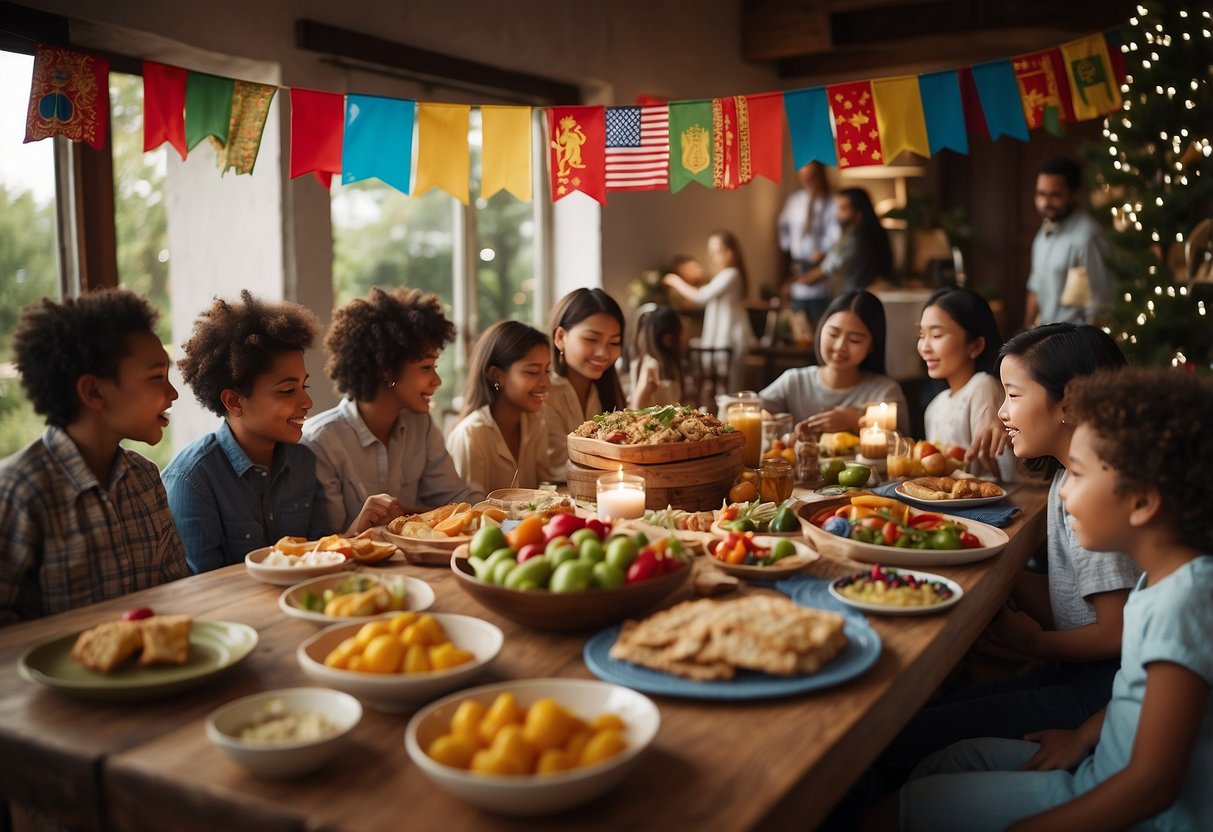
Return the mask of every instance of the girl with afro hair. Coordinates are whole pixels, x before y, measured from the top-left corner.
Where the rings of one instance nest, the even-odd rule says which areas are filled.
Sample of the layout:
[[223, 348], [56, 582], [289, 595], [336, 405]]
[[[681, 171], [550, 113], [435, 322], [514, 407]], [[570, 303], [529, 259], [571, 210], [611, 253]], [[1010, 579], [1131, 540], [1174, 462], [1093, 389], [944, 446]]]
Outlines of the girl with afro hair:
[[273, 544], [282, 536], [317, 538], [345, 528], [347, 537], [390, 519], [393, 509], [391, 497], [381, 494], [369, 497], [348, 524], [344, 518], [330, 519], [311, 450], [298, 444], [312, 400], [308, 393], [304, 351], [310, 347], [320, 324], [312, 313], [295, 303], [270, 304], [255, 298], [246, 289], [237, 303], [218, 299], [196, 320], [192, 336], [184, 345], [179, 369], [200, 403], [224, 419], [218, 429], [184, 448], [165, 469], [164, 478], [172, 511], [185, 546], [190, 568], [197, 573], [240, 562], [249, 551]]
[[442, 382], [437, 371], [438, 354], [455, 337], [455, 328], [444, 316], [440, 299], [434, 294], [402, 287], [389, 292], [375, 286], [366, 298], [358, 298], [336, 310], [325, 343], [328, 358], [325, 370], [345, 397], [340, 404], [308, 421], [302, 441], [316, 454], [318, 475], [330, 515], [337, 521], [353, 516], [371, 493], [389, 493], [407, 514], [455, 502], [478, 502], [484, 495], [468, 486], [459, 476], [446, 448], [443, 432], [430, 414], [431, 399]]

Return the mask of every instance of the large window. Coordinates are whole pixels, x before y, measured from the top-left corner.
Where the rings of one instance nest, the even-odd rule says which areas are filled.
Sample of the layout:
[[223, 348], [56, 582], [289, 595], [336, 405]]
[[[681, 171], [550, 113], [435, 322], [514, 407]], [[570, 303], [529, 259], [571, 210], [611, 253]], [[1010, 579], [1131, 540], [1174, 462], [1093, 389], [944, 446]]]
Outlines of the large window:
[[16, 80], [31, 78], [33, 57], [0, 51], [0, 77], [10, 80], [0, 85], [0, 458], [15, 452], [41, 433], [43, 422], [28, 403], [12, 362], [11, 347], [12, 336], [21, 308], [46, 296], [59, 297], [59, 277], [57, 261], [54, 143], [52, 139], [23, 145], [29, 86]]
[[[375, 180], [333, 189], [332, 214], [334, 242], [334, 300], [339, 306], [377, 286], [389, 289], [405, 285], [438, 293], [458, 329], [458, 342], [445, 351], [439, 364], [444, 383], [438, 394], [439, 407], [448, 415], [455, 408], [465, 381], [466, 357], [478, 333], [496, 321], [513, 319], [540, 326], [535, 293], [540, 280], [541, 248], [537, 231], [544, 224], [543, 187], [535, 176], [533, 202], [527, 203], [504, 191], [486, 200], [479, 197], [481, 172], [480, 110], [472, 109], [469, 135], [472, 204], [466, 207], [446, 193], [434, 189], [418, 197], [409, 197]], [[542, 170], [543, 157], [538, 146], [533, 164], [536, 171]]]

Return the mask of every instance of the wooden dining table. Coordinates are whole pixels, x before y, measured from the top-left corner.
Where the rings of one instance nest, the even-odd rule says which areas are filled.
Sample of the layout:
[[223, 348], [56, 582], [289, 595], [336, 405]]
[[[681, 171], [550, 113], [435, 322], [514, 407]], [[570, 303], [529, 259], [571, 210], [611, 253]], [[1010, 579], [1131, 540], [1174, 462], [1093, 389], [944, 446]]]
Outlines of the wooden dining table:
[[[1046, 489], [1020, 485], [1009, 496], [1021, 510], [1006, 530], [1011, 540], [998, 556], [978, 563], [930, 569], [960, 583], [966, 592], [960, 603], [944, 613], [911, 617], [869, 617], [882, 642], [881, 656], [865, 674], [835, 687], [785, 698], [727, 702], [654, 696], [662, 721], [656, 740], [625, 781], [600, 799], [555, 816], [519, 819], [488, 814], [435, 787], [408, 758], [403, 740], [409, 714], [386, 714], [367, 706], [345, 752], [319, 772], [291, 781], [260, 780], [222, 754], [205, 736], [206, 715], [226, 702], [262, 690], [311, 685], [295, 658], [298, 645], [316, 631], [316, 625], [284, 615], [275, 604], [282, 588], [258, 582], [240, 564], [57, 615], [0, 629], [0, 795], [14, 806], [14, 817], [41, 817], [70, 828], [138, 830], [377, 830], [394, 827], [467, 829], [708, 828], [715, 830], [814, 828], [953, 669], [1008, 596], [1014, 580], [1044, 541]], [[260, 641], [248, 659], [194, 689], [149, 701], [107, 703], [77, 699], [20, 677], [17, 662], [28, 647], [110, 620], [133, 606], [251, 625]], [[593, 678], [581, 657], [588, 633], [543, 632], [525, 628], [483, 609], [459, 587], [448, 568], [409, 565], [399, 555], [380, 568], [428, 580], [436, 593], [435, 610], [474, 615], [496, 623], [506, 635], [503, 650], [478, 683], [545, 677]], [[824, 557], [810, 571], [829, 578], [857, 568], [858, 564]], [[695, 569], [715, 568], [700, 557]]]

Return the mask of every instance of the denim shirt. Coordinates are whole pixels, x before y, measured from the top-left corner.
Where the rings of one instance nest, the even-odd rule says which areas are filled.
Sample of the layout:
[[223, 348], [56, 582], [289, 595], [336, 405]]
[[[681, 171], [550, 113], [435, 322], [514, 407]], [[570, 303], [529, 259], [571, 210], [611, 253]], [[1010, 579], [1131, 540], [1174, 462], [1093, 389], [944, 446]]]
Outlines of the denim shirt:
[[249, 551], [272, 544], [285, 535], [314, 539], [332, 532], [322, 488], [316, 478], [316, 462], [312, 451], [301, 445], [279, 443], [275, 448], [271, 468], [254, 464], [237, 442], [226, 420], [217, 430], [190, 444], [175, 456], [163, 474], [169, 505], [180, 535], [191, 572], [198, 573], [241, 562]]

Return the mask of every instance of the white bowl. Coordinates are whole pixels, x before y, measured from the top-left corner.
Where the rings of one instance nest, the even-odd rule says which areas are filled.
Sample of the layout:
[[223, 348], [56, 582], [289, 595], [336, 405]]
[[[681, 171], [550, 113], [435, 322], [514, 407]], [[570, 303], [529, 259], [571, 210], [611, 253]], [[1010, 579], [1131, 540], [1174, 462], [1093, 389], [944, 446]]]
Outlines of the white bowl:
[[[554, 813], [594, 799], [623, 780], [652, 742], [660, 726], [660, 713], [651, 699], [628, 688], [593, 680], [553, 678], [512, 681], [479, 687], [451, 695], [420, 710], [409, 721], [404, 739], [409, 757], [435, 784], [482, 808], [506, 815], [533, 815]], [[503, 776], [487, 775], [447, 766], [430, 758], [424, 750], [436, 738], [446, 732], [459, 702], [472, 698], [488, 706], [499, 693], [511, 691], [523, 709], [542, 698], [550, 697], [580, 718], [588, 720], [604, 712], [616, 713], [625, 721], [627, 748], [599, 764], [550, 775]]]
[[421, 611], [429, 608], [434, 603], [435, 595], [429, 584], [422, 580], [402, 575], [358, 573], [346, 575], [328, 575], [303, 581], [287, 589], [279, 596], [278, 605], [287, 615], [320, 624], [351, 623], [364, 623], [371, 620], [396, 614], [399, 609], [369, 616], [333, 616], [305, 609], [300, 604], [305, 593], [310, 591], [320, 596], [327, 589], [336, 589], [343, 581], [360, 578], [385, 585], [389, 590], [404, 587], [404, 610]]
[[401, 673], [387, 674], [352, 671], [328, 667], [323, 662], [329, 652], [343, 641], [357, 633], [361, 624], [340, 624], [326, 628], [302, 643], [297, 650], [297, 659], [302, 669], [313, 681], [351, 694], [381, 711], [392, 713], [410, 710], [441, 695], [464, 687], [485, 669], [500, 651], [504, 638], [501, 630], [491, 623], [473, 617], [453, 614], [430, 613], [441, 625], [454, 646], [473, 652], [473, 661], [452, 668], [424, 673], [406, 674]]
[[263, 565], [262, 561], [273, 549], [272, 545], [253, 550], [245, 556], [245, 564], [249, 575], [258, 580], [266, 583], [283, 586], [291, 586], [304, 580], [332, 574], [354, 568], [359, 564], [352, 559], [326, 566], [312, 566], [276, 567]]
[[[341, 750], [350, 732], [362, 718], [362, 708], [358, 700], [347, 694], [323, 688], [292, 688], [261, 692], [230, 702], [209, 715], [206, 728], [209, 739], [232, 759], [260, 777], [272, 779], [285, 779], [303, 775], [320, 767]], [[312, 711], [323, 715], [339, 729], [337, 733], [319, 740], [273, 743], [250, 742], [239, 738], [239, 732], [265, 713], [277, 701], [285, 711]]]

